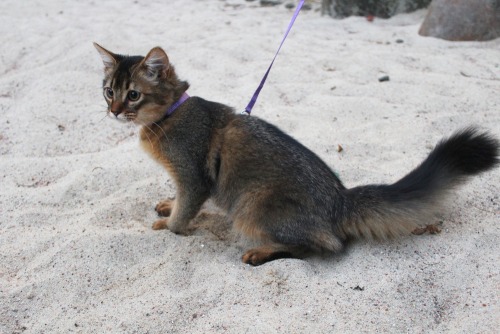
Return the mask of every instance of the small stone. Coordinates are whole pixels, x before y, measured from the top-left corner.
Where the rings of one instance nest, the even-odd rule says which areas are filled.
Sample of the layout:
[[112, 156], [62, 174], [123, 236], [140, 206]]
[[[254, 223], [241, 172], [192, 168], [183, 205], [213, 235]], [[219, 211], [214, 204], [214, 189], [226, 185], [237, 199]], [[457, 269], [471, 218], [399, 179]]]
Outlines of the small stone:
[[311, 4], [305, 3], [302, 7], [302, 9], [308, 11], [306, 10], [310, 10], [312, 9], [312, 5]]
[[402, 39], [397, 39], [396, 42], [397, 43], [399, 44], [404, 43], [404, 40]]
[[260, 0], [261, 7], [262, 6], [274, 6], [282, 4], [282, 1], [278, 0]]
[[390, 79], [388, 75], [385, 75], [378, 78], [379, 82], [383, 82], [391, 80]]

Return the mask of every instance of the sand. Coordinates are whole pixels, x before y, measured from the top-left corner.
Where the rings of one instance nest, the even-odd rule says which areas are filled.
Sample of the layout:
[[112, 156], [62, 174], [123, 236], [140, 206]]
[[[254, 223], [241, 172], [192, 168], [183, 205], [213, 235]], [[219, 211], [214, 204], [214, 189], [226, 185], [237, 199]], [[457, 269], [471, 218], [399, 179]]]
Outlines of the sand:
[[[0, 333], [494, 333], [500, 325], [500, 228], [499, 169], [476, 177], [453, 194], [449, 209], [439, 215], [442, 232], [380, 243], [363, 241], [351, 243], [342, 254], [278, 260], [256, 268], [242, 263], [239, 257], [252, 242], [240, 237], [213, 205], [208, 204], [193, 224], [199, 227], [189, 236], [180, 236], [150, 229], [156, 217], [153, 207], [159, 201], [176, 193], [168, 174], [139, 148], [136, 127], [114, 121], [105, 115], [105, 102], [101, 94], [102, 62], [92, 45], [93, 40], [114, 52], [143, 55], [158, 44], [166, 50], [180, 77], [191, 82], [190, 94], [230, 105], [241, 111], [246, 105], [275, 52], [293, 11], [282, 6], [264, 8], [253, 2], [231, 0], [107, 1], [4, 1], [0, 3], [1, 56], [0, 61], [0, 218]], [[252, 113], [279, 126], [322, 157], [348, 186], [395, 181], [416, 166], [427, 155], [438, 140], [472, 123], [500, 137], [500, 41], [456, 43], [418, 36], [417, 32], [426, 10], [371, 22], [358, 16], [337, 21], [319, 14], [320, 3], [316, 0], [311, 11], [302, 11]], [[389, 75], [390, 81], [378, 82], [382, 75]]]

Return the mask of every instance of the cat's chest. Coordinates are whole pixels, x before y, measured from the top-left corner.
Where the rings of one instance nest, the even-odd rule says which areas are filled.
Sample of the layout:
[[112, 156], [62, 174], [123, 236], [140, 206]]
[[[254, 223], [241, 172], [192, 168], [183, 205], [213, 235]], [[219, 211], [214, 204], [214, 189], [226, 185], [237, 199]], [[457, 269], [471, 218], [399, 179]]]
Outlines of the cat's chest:
[[143, 128], [140, 133], [140, 142], [142, 149], [146, 151], [150, 156], [164, 167], [165, 167], [170, 174], [175, 174], [174, 171], [173, 166], [167, 152], [163, 147], [161, 139], [163, 138], [156, 133], [150, 130]]

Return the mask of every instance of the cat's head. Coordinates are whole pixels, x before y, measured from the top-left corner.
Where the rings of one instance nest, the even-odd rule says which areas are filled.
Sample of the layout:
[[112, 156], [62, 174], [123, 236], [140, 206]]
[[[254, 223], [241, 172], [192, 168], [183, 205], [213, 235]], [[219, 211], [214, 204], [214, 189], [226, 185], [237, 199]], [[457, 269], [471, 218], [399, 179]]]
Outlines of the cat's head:
[[166, 53], [159, 47], [155, 47], [145, 56], [126, 56], [113, 53], [94, 43], [94, 45], [102, 58], [104, 66], [103, 94], [108, 106], [108, 113], [123, 121], [131, 121], [137, 124], [145, 125], [151, 124], [162, 119], [168, 109], [189, 87], [188, 82], [178, 80], [173, 67], [170, 63]]

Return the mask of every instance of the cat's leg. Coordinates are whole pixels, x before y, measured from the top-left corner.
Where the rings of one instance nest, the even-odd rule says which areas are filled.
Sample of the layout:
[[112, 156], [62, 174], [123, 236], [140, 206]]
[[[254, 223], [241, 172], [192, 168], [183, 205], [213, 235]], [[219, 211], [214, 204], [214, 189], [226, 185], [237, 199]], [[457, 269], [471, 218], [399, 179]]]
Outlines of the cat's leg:
[[173, 202], [173, 207], [171, 208], [170, 217], [157, 220], [152, 227], [154, 230], [163, 229], [168, 229], [175, 233], [182, 234], [186, 233], [189, 222], [197, 215], [203, 204], [208, 198], [208, 193], [192, 191], [179, 191], [176, 198]]
[[246, 251], [241, 260], [245, 263], [257, 266], [273, 260], [284, 258], [300, 258], [306, 254], [309, 248], [302, 246], [293, 246], [273, 243], [254, 248]]
[[158, 214], [159, 216], [166, 217], [170, 216], [174, 206], [175, 199], [168, 199], [161, 201], [156, 205], [155, 210]]
[[259, 239], [263, 242], [263, 246], [257, 247], [246, 251], [242, 258], [242, 262], [256, 266], [274, 260], [282, 258], [302, 258], [308, 255], [312, 252], [339, 252], [343, 247], [343, 239], [335, 235], [332, 230], [330, 223], [319, 221], [310, 221], [308, 217], [292, 216], [280, 213], [280, 218], [268, 213], [263, 219], [257, 220], [258, 224], [253, 220], [237, 220], [235, 226], [248, 236], [254, 239]]

